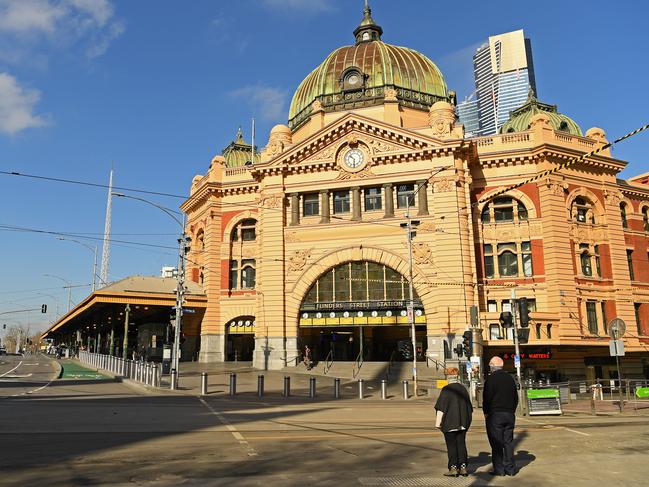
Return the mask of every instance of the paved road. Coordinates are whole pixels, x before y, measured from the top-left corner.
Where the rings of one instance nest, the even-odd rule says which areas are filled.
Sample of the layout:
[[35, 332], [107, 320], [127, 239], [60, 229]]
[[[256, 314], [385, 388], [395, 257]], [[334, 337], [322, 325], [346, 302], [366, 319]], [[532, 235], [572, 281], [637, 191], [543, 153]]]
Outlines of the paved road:
[[34, 393], [45, 387], [58, 376], [60, 370], [58, 364], [53, 360], [43, 355], [30, 355], [26, 356], [14, 355], [2, 355], [0, 358], [0, 398], [30, 394]]
[[250, 393], [231, 399], [225, 396], [154, 395], [145, 390], [114, 381], [62, 379], [34, 393], [0, 400], [0, 440], [3, 452], [0, 456], [0, 485], [44, 485], [259, 486], [360, 486], [577, 485], [607, 484], [644, 485], [649, 472], [645, 454], [649, 447], [649, 416], [520, 418], [516, 438], [516, 456], [522, 471], [516, 478], [492, 478], [487, 474], [489, 467], [488, 445], [479, 411], [468, 436], [472, 475], [466, 479], [447, 479], [441, 476], [446, 464], [443, 437], [434, 431], [431, 404], [424, 401], [394, 402], [292, 398], [271, 397], [260, 400]]

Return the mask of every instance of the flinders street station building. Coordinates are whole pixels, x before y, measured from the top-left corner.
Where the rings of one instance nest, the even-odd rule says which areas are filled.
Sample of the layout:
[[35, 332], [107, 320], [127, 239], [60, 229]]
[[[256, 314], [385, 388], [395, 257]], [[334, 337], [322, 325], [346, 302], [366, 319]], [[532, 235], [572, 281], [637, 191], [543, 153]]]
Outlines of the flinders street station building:
[[416, 233], [412, 241], [412, 275], [417, 356], [423, 369], [457, 358], [454, 349], [472, 324], [471, 309], [477, 306], [477, 324], [483, 340], [483, 363], [498, 353], [513, 370], [513, 332], [498, 321], [502, 312], [511, 311], [510, 295], [527, 298], [530, 319], [528, 344], [522, 346], [523, 368], [530, 377], [542, 373], [553, 379], [614, 378], [615, 358], [609, 356], [608, 324], [616, 317], [626, 322], [622, 375], [649, 378], [649, 174], [623, 180], [617, 177], [627, 163], [612, 157], [609, 149], [533, 181], [526, 181], [608, 143], [603, 128], [584, 129], [554, 106], [530, 96], [494, 136], [467, 137], [455, 113], [455, 97], [435, 63], [419, 52], [382, 41], [383, 32], [367, 8], [350, 44], [333, 50], [295, 89], [286, 124], [276, 125], [256, 150], [239, 135], [221, 154], [213, 158], [206, 172], [192, 178], [190, 196], [182, 205], [192, 246], [186, 261], [190, 299], [198, 312], [184, 326], [183, 360], [192, 355], [201, 362], [252, 361], [254, 367], [276, 369], [298, 364], [305, 345], [311, 347], [314, 359], [354, 362], [362, 348], [365, 362], [407, 359], [411, 329], [406, 309], [409, 302], [409, 253], [407, 233], [403, 226], [411, 217]]

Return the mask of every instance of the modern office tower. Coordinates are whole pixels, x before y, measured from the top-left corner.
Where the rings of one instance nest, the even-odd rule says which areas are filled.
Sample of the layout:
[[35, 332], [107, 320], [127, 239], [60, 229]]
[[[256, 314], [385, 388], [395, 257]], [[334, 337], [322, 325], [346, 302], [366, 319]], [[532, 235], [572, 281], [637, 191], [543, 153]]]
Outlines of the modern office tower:
[[478, 99], [468, 99], [459, 103], [458, 103], [456, 108], [458, 117], [460, 121], [464, 126], [466, 136], [469, 137], [478, 135], [480, 130], [478, 111]]
[[[536, 87], [530, 41], [524, 37], [523, 29], [511, 32], [489, 37], [489, 41], [478, 49], [473, 57], [479, 127], [476, 135], [489, 135], [497, 133], [502, 125], [508, 120], [511, 111], [521, 106], [527, 100], [530, 89], [536, 93]], [[468, 123], [464, 119], [460, 118], [463, 123]]]

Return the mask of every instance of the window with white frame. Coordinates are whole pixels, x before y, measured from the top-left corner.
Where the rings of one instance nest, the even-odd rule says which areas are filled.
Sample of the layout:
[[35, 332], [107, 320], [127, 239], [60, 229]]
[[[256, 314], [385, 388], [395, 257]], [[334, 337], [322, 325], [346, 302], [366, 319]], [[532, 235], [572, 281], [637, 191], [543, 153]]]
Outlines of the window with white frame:
[[233, 230], [231, 235], [231, 239], [233, 242], [238, 241], [256, 241], [256, 220], [252, 219], [246, 219], [238, 223]]
[[578, 246], [578, 257], [579, 267], [583, 276], [588, 277], [601, 277], [601, 264], [599, 250], [599, 245], [595, 245], [587, 243], [580, 243]]
[[588, 223], [595, 224], [594, 206], [592, 202], [585, 197], [579, 196], [573, 202], [571, 212], [572, 218], [578, 223]]
[[489, 326], [490, 340], [497, 340], [501, 338], [500, 329], [500, 325], [498, 324], [490, 324]]
[[495, 244], [487, 243], [483, 245], [483, 252], [485, 275], [486, 278], [506, 278], [522, 276], [526, 277], [530, 277], [534, 275], [531, 242], [527, 241], [525, 242], [504, 242]]
[[528, 219], [528, 210], [522, 202], [510, 197], [498, 197], [486, 204], [482, 210], [481, 219], [483, 223], [525, 221]]

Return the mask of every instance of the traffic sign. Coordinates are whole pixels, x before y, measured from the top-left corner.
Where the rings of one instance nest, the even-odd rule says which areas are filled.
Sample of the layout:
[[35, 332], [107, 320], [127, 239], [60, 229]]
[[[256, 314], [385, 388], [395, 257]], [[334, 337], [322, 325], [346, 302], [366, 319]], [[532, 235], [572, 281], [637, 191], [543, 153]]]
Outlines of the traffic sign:
[[192, 308], [183, 308], [183, 313], [192, 314], [196, 312], [196, 310]]
[[626, 329], [626, 325], [624, 321], [619, 318], [614, 318], [609, 324], [608, 331], [610, 336], [613, 340], [617, 340], [623, 337], [625, 333]]
[[624, 341], [622, 340], [610, 340], [609, 343], [610, 356], [623, 356], [625, 355], [624, 346]]
[[520, 368], [521, 364], [521, 359], [520, 355], [515, 355], [514, 358], [514, 362], [515, 368]]

